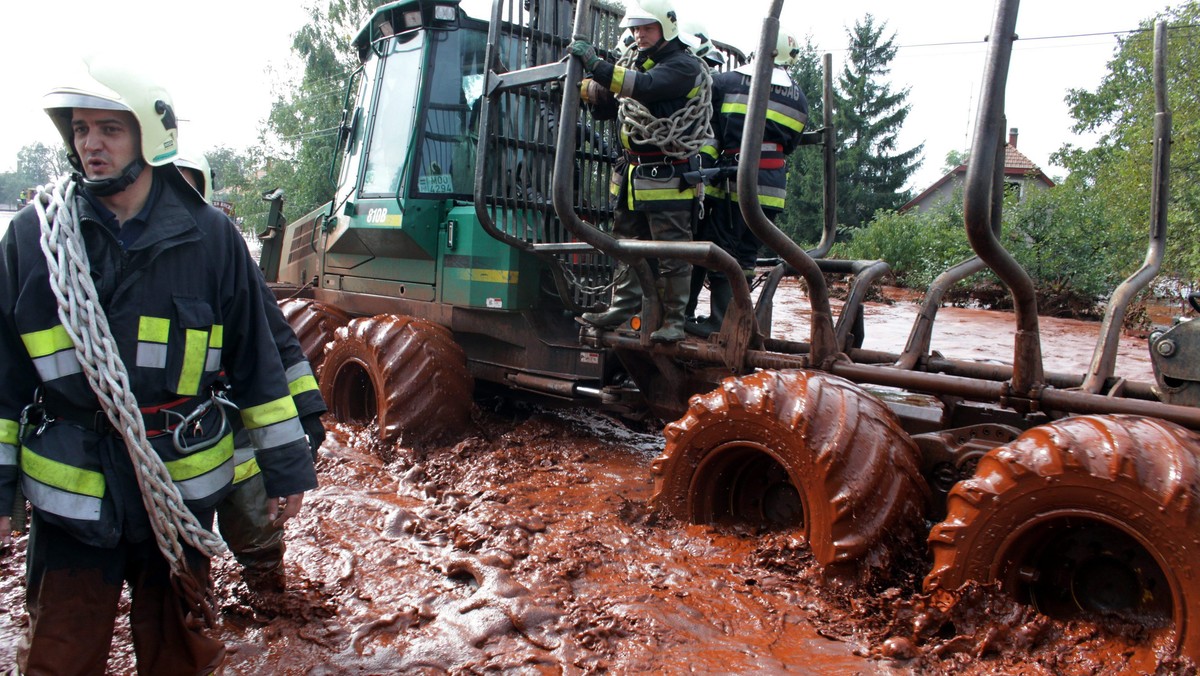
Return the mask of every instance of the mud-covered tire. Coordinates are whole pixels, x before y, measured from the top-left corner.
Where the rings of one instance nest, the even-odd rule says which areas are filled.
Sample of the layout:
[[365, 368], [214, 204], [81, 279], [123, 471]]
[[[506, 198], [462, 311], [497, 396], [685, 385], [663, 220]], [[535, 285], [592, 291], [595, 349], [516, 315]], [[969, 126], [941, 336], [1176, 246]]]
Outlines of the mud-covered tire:
[[761, 371], [741, 378], [726, 378], [717, 390], [691, 398], [688, 413], [665, 428], [666, 447], [663, 455], [652, 463], [657, 485], [651, 506], [689, 522], [756, 521], [766, 525], [802, 528], [816, 560], [823, 565], [857, 562], [872, 568], [888, 564], [894, 545], [912, 547], [922, 534], [929, 490], [919, 472], [918, 449], [893, 414], [881, 401], [847, 380], [827, 374], [805, 371]]
[[1028, 430], [1008, 445], [991, 450], [979, 461], [974, 477], [959, 483], [949, 493], [946, 519], [929, 533], [934, 566], [925, 581], [925, 589], [956, 589], [968, 581], [999, 582], [1003, 590], [1059, 619], [1104, 615], [1126, 616], [1164, 631], [1174, 631], [1182, 654], [1200, 659], [1200, 576], [1195, 569], [1200, 551], [1200, 435], [1169, 422], [1139, 416], [1099, 415], [1068, 418]]
[[314, 372], [317, 373], [324, 359], [324, 354], [327, 343], [332, 340], [335, 331], [351, 321], [350, 315], [338, 308], [315, 300], [298, 298], [283, 300], [278, 304], [286, 320], [295, 333], [302, 349]]
[[337, 330], [326, 352], [320, 380], [321, 393], [336, 421], [364, 424], [377, 423], [379, 440], [387, 444], [396, 442], [417, 447], [456, 439], [468, 429], [473, 406], [473, 380], [468, 370], [466, 356], [447, 329], [430, 321], [399, 315], [379, 315], [355, 319]]

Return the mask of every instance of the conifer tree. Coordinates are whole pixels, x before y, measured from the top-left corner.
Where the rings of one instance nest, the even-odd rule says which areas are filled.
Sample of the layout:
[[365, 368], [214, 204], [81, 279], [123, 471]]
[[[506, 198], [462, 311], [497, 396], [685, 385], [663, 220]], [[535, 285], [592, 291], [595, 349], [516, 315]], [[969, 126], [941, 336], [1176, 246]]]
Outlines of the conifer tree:
[[886, 22], [878, 23], [872, 15], [868, 14], [847, 31], [850, 50], [835, 87], [835, 117], [839, 140], [838, 167], [838, 224], [853, 228], [868, 224], [878, 209], [896, 209], [911, 197], [902, 188], [919, 165], [923, 144], [903, 151], [898, 148], [897, 137], [911, 107], [906, 103], [908, 88], [893, 91], [887, 80], [896, 50], [894, 33], [884, 39]]

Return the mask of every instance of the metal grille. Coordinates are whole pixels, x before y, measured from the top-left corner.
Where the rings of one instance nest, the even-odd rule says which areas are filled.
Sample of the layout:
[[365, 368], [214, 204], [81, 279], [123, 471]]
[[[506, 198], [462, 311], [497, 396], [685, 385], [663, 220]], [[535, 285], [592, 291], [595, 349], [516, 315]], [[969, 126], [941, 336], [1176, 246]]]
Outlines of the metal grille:
[[[560, 82], [562, 68], [536, 69], [563, 61], [571, 37], [575, 4], [567, 0], [496, 0], [492, 16], [495, 23], [489, 38], [488, 61], [491, 70], [499, 76], [497, 86], [487, 93], [477, 180], [482, 179], [482, 201], [486, 206], [494, 236], [542, 257], [550, 265], [558, 294], [566, 306], [575, 310], [594, 308], [606, 300], [613, 267], [612, 258], [576, 241], [555, 214], [551, 199], [555, 145], [560, 123], [579, 124], [578, 142], [575, 149], [574, 208], [581, 218], [600, 229], [611, 230], [612, 213], [609, 196], [612, 165], [619, 152], [615, 121], [597, 121], [586, 110], [579, 120], [561, 121], [559, 111], [563, 93]], [[600, 47], [614, 45], [619, 35], [620, 8], [593, 6], [591, 42]]]
[[293, 233], [290, 250], [288, 255], [287, 264], [292, 264], [308, 255], [312, 252], [312, 242], [313, 232], [316, 223], [316, 219], [312, 219], [302, 225]]

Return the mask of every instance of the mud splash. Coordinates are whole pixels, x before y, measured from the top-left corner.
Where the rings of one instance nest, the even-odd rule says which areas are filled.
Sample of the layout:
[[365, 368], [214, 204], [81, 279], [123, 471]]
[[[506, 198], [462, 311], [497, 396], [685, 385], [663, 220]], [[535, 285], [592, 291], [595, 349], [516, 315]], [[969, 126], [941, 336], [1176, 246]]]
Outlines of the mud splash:
[[[1048, 674], [1196, 673], [1194, 665], [1166, 658], [1168, 649], [1138, 628], [1094, 622], [1049, 620], [987, 588], [969, 587], [955, 603], [918, 593], [930, 563], [920, 543], [890, 570], [870, 580], [847, 581], [817, 567], [807, 541], [788, 532], [685, 525], [647, 511], [653, 483], [649, 465], [664, 445], [659, 428], [636, 429], [587, 410], [552, 411], [487, 401], [462, 442], [418, 452], [398, 447], [379, 449], [369, 428], [333, 424], [318, 466], [323, 486], [310, 494], [300, 517], [288, 525], [287, 592], [264, 597], [250, 592], [230, 558], [214, 562], [219, 621], [214, 630], [229, 646], [226, 673], [338, 674], [521, 672], [892, 674]], [[0, 664], [10, 664], [24, 623], [23, 537], [0, 563]], [[128, 626], [119, 627], [108, 669], [115, 674], [134, 671]], [[873, 339], [871, 318], [892, 313], [894, 305], [868, 309], [868, 347]], [[991, 339], [986, 325], [966, 340]]]
[[[662, 442], [658, 434], [637, 432], [588, 411], [503, 410], [480, 413], [471, 436], [459, 444], [418, 454], [399, 448], [396, 461], [385, 465], [374, 455], [368, 429], [334, 425], [320, 462], [323, 486], [311, 494], [301, 518], [288, 526], [288, 591], [262, 597], [248, 591], [228, 558], [215, 564], [220, 621], [215, 630], [228, 644], [227, 673], [362, 673], [587, 672], [871, 674], [1074, 674], [1183, 673], [1190, 665], [1134, 663], [1139, 635], [1125, 636], [1086, 622], [1055, 623], [986, 590], [969, 591], [970, 602], [944, 607], [917, 593], [923, 562], [912, 561], [883, 586], [865, 587], [827, 576], [814, 564], [807, 542], [788, 533], [687, 526], [646, 513], [652, 486], [647, 464]], [[22, 622], [22, 542], [4, 563], [1, 591], [9, 611], [0, 617], [3, 658], [10, 661]], [[116, 674], [133, 671], [128, 627], [119, 628], [109, 669]]]

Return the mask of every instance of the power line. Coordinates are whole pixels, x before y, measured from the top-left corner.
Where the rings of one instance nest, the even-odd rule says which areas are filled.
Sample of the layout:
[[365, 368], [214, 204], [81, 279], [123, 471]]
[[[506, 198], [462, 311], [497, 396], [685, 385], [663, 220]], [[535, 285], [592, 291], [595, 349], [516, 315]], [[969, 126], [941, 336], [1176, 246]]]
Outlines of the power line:
[[[1018, 36], [1017, 43], [1024, 41], [1061, 40], [1090, 37], [1109, 36], [1118, 36], [1139, 33], [1152, 32], [1152, 29], [1142, 28], [1125, 30], [1042, 36], [1023, 38]], [[903, 45], [895, 45], [896, 50], [902, 49], [961, 46], [973, 46], [986, 44], [987, 38], [971, 40]], [[1169, 25], [1169, 30], [1194, 29], [1200, 26], [1195, 24], [1180, 24], [1178, 25]], [[849, 51], [849, 47], [837, 50], [824, 50], [842, 52]]]

